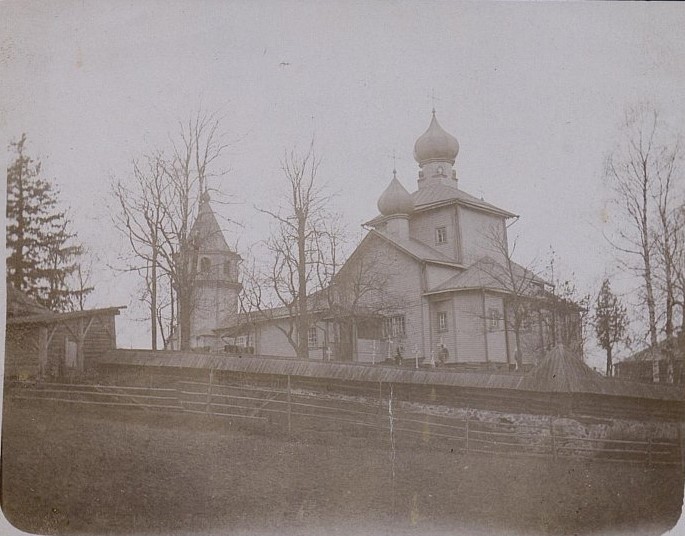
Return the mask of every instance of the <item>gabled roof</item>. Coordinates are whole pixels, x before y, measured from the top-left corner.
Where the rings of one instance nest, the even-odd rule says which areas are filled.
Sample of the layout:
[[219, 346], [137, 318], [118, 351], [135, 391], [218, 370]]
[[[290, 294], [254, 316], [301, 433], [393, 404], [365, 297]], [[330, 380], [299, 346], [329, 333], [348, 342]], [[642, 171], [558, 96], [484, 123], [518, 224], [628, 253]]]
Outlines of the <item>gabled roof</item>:
[[498, 214], [507, 217], [514, 217], [517, 215], [475, 197], [460, 189], [443, 184], [431, 184], [422, 187], [412, 194], [415, 205], [417, 211], [441, 204], [450, 204], [455, 202], [478, 209]]
[[659, 342], [656, 347], [649, 347], [639, 351], [625, 358], [620, 362], [656, 361], [664, 359], [668, 357], [669, 353], [668, 343], [670, 342], [673, 351], [676, 357], [680, 357], [681, 359], [685, 359], [685, 333], [673, 336], [670, 340], [666, 339]]
[[[478, 210], [493, 213], [506, 218], [516, 217], [516, 215], [510, 212], [475, 197], [460, 189], [443, 184], [432, 184], [423, 186], [411, 194], [415, 207], [415, 211], [419, 212], [433, 208], [446, 205], [457, 204]], [[375, 225], [382, 221], [386, 218], [382, 215], [378, 215], [364, 225]]]
[[391, 245], [419, 261], [451, 265], [449, 266], [461, 267], [463, 266], [454, 259], [434, 249], [422, 242], [412, 238], [400, 239], [375, 230], [370, 230], [368, 236], [377, 236]]
[[[478, 260], [467, 269], [428, 291], [430, 293], [434, 293], [459, 290], [482, 288], [507, 292], [520, 285], [526, 281], [544, 286], [545, 281], [523, 267], [512, 261], [512, 274], [502, 265], [491, 258], [486, 256]], [[510, 276], [513, 275], [516, 281], [509, 283]], [[524, 293], [526, 289], [522, 285], [521, 289]]]

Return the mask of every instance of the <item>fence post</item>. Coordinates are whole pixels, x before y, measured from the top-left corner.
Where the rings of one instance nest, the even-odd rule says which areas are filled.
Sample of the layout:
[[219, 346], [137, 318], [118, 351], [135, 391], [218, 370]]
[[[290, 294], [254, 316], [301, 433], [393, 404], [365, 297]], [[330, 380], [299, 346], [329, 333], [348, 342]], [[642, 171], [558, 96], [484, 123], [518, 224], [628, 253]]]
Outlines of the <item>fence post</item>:
[[551, 444], [552, 456], [554, 460], [556, 460], [557, 454], [554, 431], [554, 424], [553, 419], [550, 415], [549, 424], [550, 436], [551, 440]]
[[288, 410], [287, 417], [288, 431], [288, 435], [291, 435], [291, 377], [289, 374], [287, 377], [287, 396]]
[[469, 448], [469, 422], [470, 414], [467, 410], [466, 421], [466, 428], [465, 447], [465, 451], [468, 452]]
[[206, 413], [212, 414], [211, 405], [212, 391], [213, 373], [213, 369], [210, 369], [209, 374], [209, 381], [207, 394], [206, 409]]
[[678, 427], [678, 452], [680, 459], [681, 470], [685, 475], [685, 443], [683, 433], [683, 423], [680, 423]]
[[382, 411], [383, 407], [383, 403], [382, 386], [382, 382], [379, 381], [379, 411]]

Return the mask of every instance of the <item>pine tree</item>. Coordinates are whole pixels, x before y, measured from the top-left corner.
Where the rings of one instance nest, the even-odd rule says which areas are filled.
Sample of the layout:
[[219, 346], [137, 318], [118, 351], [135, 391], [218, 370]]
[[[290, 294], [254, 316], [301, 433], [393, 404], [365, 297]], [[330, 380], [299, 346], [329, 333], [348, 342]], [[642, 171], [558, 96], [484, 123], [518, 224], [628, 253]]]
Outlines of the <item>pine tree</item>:
[[76, 235], [69, 230], [70, 222], [65, 211], [59, 209], [58, 193], [50, 182], [41, 177], [41, 164], [25, 154], [27, 136], [23, 133], [19, 141], [10, 143], [10, 151], [16, 152], [16, 158], [7, 169], [6, 244], [9, 252], [6, 275], [8, 283], [32, 296], [51, 310], [62, 311], [71, 309], [75, 301], [91, 292], [93, 288], [70, 289], [69, 279], [77, 267], [77, 261], [83, 251], [82, 247], [74, 241]]
[[607, 358], [606, 365], [606, 374], [608, 378], [612, 375], [613, 365], [613, 360], [612, 353], [615, 345], [624, 339], [628, 321], [626, 309], [621, 303], [618, 297], [611, 291], [609, 279], [605, 279], [602, 284], [600, 291], [595, 304], [594, 321], [595, 332], [598, 340], [599, 346], [605, 350]]

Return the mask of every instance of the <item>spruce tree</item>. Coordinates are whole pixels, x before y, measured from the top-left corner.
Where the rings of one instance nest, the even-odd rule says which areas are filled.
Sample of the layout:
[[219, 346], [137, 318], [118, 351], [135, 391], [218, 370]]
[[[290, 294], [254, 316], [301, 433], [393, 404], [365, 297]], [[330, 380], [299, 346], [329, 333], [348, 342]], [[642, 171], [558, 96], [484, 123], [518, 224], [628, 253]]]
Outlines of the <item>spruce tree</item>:
[[6, 243], [8, 251], [6, 278], [9, 284], [33, 297], [51, 310], [62, 311], [71, 309], [75, 300], [91, 292], [92, 288], [72, 290], [69, 284], [70, 277], [77, 267], [77, 262], [83, 251], [82, 247], [75, 241], [76, 235], [70, 231], [70, 222], [65, 211], [59, 208], [58, 193], [50, 182], [41, 177], [41, 164], [26, 154], [26, 135], [22, 134], [19, 140], [11, 143], [9, 149], [17, 155], [7, 169]]
[[616, 344], [620, 342], [624, 339], [628, 321], [626, 308], [621, 303], [619, 299], [611, 290], [609, 280], [605, 279], [602, 284], [600, 291], [595, 304], [594, 325], [597, 338], [600, 347], [606, 351], [606, 373], [607, 377], [612, 376], [613, 364], [613, 350]]

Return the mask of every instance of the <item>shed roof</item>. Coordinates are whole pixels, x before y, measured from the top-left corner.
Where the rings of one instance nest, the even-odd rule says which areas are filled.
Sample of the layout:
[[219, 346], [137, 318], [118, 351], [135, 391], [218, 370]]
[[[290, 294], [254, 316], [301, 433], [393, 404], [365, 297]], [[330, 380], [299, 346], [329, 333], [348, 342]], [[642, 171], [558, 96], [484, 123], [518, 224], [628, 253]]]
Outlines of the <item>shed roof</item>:
[[112, 307], [62, 313], [49, 312], [47, 313], [7, 318], [7, 325], [32, 324], [52, 324], [80, 318], [85, 318], [97, 316], [118, 315], [120, 310], [126, 308], [126, 306], [117, 306]]

